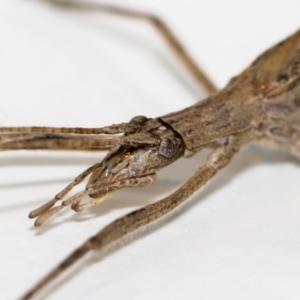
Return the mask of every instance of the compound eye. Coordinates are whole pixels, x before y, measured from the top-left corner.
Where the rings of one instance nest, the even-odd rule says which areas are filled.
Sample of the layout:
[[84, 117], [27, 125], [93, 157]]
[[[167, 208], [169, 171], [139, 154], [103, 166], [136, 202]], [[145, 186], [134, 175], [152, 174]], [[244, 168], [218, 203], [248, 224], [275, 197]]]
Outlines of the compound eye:
[[160, 144], [159, 150], [159, 154], [160, 154], [166, 157], [172, 157], [177, 153], [179, 146], [178, 139], [174, 137], [164, 137]]

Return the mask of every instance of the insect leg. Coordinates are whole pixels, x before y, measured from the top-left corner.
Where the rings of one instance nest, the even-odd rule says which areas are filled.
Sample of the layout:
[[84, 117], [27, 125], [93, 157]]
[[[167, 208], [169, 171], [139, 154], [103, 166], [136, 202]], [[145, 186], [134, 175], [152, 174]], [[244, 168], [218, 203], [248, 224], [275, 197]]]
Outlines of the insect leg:
[[[127, 136], [114, 136], [111, 134], [126, 133], [133, 132], [134, 130], [138, 130], [138, 125], [130, 122], [128, 123], [124, 123], [124, 129], [112, 126], [95, 129], [83, 128], [67, 128], [45, 127], [0, 127], [0, 151], [7, 150], [38, 149], [63, 150], [106, 150], [117, 144], [127, 143], [130, 144], [139, 144], [143, 143], [154, 144], [158, 144], [158, 139], [154, 137], [148, 137], [145, 139], [144, 135], [134, 134]], [[52, 130], [59, 133], [51, 133]], [[72, 132], [70, 133], [64, 133], [64, 131]], [[87, 134], [88, 133], [90, 129], [92, 133]], [[77, 133], [81, 131], [84, 133]]]
[[[58, 213], [64, 208], [66, 207], [75, 205], [76, 203], [80, 203], [80, 202], [85, 195], [87, 195], [87, 191], [86, 190], [79, 192], [73, 196], [63, 201], [61, 204], [51, 208], [52, 203], [55, 203], [56, 198], [51, 201], [50, 201], [37, 210], [41, 210], [42, 208], [46, 209], [39, 215], [34, 224], [37, 228], [38, 227], [42, 225], [48, 220]], [[49, 206], [48, 207], [45, 205], [49, 204]]]
[[0, 142], [1, 140], [1, 135], [16, 134], [21, 133], [25, 134], [34, 133], [42, 134], [40, 133], [57, 134], [88, 134], [92, 135], [101, 134], [109, 134], [126, 133], [130, 133], [139, 129], [138, 122], [134, 122], [116, 124], [109, 126], [92, 128], [70, 127], [48, 127], [44, 126], [14, 127], [0, 127]]
[[86, 3], [78, 1], [58, 0], [48, 0], [52, 3], [66, 7], [76, 9], [80, 9], [103, 12], [118, 15], [124, 17], [128, 17], [146, 21], [153, 25], [154, 27], [160, 34], [168, 44], [173, 52], [174, 52], [180, 61], [184, 64], [187, 69], [196, 80], [202, 89], [209, 95], [216, 92], [217, 88], [201, 68], [197, 64], [194, 60], [188, 53], [181, 43], [165, 22], [155, 15], [149, 13], [121, 7], [117, 6], [103, 4], [93, 3]]
[[79, 184], [88, 176], [101, 165], [101, 163], [97, 163], [87, 169], [79, 175], [66, 187], [59, 193], [50, 201], [38, 208], [31, 212], [29, 215], [30, 218], [35, 218], [43, 214], [49, 210], [56, 202], [64, 198], [67, 194], [69, 192], [77, 185]]
[[156, 144], [159, 139], [152, 137], [147, 137], [146, 141], [144, 137], [137, 134], [129, 136], [113, 136], [113, 135], [122, 133], [126, 134], [140, 131], [141, 125], [135, 118], [131, 122], [125, 123], [117, 124], [100, 128], [54, 127], [38, 127], [34, 126], [28, 127], [0, 127], [0, 150], [42, 149], [57, 150], [106, 150], [117, 144], [127, 143], [132, 144], [138, 144], [143, 143]]
[[110, 197], [112, 193], [106, 193], [106, 194], [99, 197], [87, 203], [81, 204], [80, 201], [77, 201], [73, 203], [71, 207], [74, 211], [79, 212], [81, 212], [90, 208], [94, 206], [98, 205], [102, 203]]
[[46, 285], [63, 272], [87, 253], [91, 250], [101, 250], [113, 242], [140, 228], [145, 226], [164, 216], [186, 200], [196, 191], [205, 184], [222, 168], [228, 164], [239, 148], [237, 144], [233, 144], [227, 143], [214, 150], [208, 158], [206, 163], [182, 186], [169, 196], [159, 201], [132, 212], [114, 221], [98, 232], [97, 234], [90, 238], [81, 246], [73, 252], [26, 294], [20, 300], [28, 300], [32, 297]]
[[118, 142], [120, 138], [113, 138], [105, 137], [97, 136], [99, 137], [87, 136], [80, 136], [52, 135], [43, 134], [39, 135], [21, 135], [13, 137], [7, 136], [0, 136], [0, 151], [11, 150], [25, 150], [23, 149], [31, 150], [38, 149], [61, 150], [108, 150]]

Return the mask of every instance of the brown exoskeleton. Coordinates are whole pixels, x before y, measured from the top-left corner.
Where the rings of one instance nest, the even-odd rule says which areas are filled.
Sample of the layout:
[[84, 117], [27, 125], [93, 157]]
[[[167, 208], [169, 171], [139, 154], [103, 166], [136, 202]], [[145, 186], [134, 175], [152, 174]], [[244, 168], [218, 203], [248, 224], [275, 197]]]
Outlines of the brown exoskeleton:
[[[1, 128], [1, 150], [22, 149], [96, 149], [102, 150], [111, 148], [104, 161], [93, 166], [81, 175], [69, 186], [51, 201], [31, 213], [30, 217], [37, 217], [35, 225], [40, 225], [63, 208], [69, 206], [76, 211], [81, 211], [104, 201], [116, 189], [133, 186], [144, 186], [152, 183], [155, 178], [155, 172], [184, 155], [191, 155], [206, 147], [213, 148], [212, 152], [204, 166], [178, 190], [167, 198], [136, 211], [113, 222], [85, 243], [61, 264], [51, 274], [23, 298], [28, 299], [40, 288], [91, 249], [99, 250], [115, 240], [163, 216], [181, 203], [210, 179], [221, 168], [227, 164], [240, 147], [253, 141], [269, 142], [281, 148], [285, 148], [299, 155], [299, 111], [299, 64], [300, 34], [298, 30], [293, 36], [265, 53], [240, 75], [232, 80], [222, 91], [215, 93], [215, 89], [197, 67], [189, 60], [189, 56], [170, 40], [175, 50], [188, 67], [203, 84], [207, 91], [214, 94], [200, 103], [181, 111], [154, 119], [139, 117], [133, 118], [130, 122], [103, 128], [88, 129], [48, 128], [35, 127]], [[80, 183], [87, 175], [91, 175], [86, 189], [56, 205], [74, 185]], [[172, 38], [166, 28], [158, 19], [148, 18], [168, 38]], [[91, 202], [82, 205], [81, 200], [86, 194], [92, 198]], [[143, 17], [148, 15], [129, 12], [132, 16]]]

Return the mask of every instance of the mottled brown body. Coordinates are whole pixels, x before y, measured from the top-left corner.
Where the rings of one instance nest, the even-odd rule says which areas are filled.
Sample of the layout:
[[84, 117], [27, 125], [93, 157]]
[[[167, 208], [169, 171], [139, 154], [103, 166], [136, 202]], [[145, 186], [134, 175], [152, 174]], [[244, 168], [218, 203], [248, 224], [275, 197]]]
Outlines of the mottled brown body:
[[[188, 156], [208, 146], [213, 149], [206, 162], [192, 177], [177, 190], [167, 197], [119, 218], [101, 230], [72, 253], [51, 272], [29, 291], [22, 299], [29, 299], [47, 284], [84, 255], [91, 250], [101, 250], [113, 242], [167, 214], [187, 199], [227, 164], [243, 145], [253, 142], [266, 142], [300, 155], [300, 31], [261, 55], [254, 63], [238, 76], [232, 79], [225, 88], [217, 92], [214, 86], [199, 67], [193, 61], [166, 25], [159, 19], [152, 15], [111, 6], [53, 1], [68, 7], [90, 10], [98, 9], [110, 13], [146, 20], [155, 26], [190, 72], [210, 96], [205, 100], [183, 110], [153, 119], [149, 119], [143, 116], [137, 116], [129, 122], [100, 128], [9, 127], [0, 127], [0, 150], [35, 149], [110, 150], [102, 162], [95, 164], [84, 171], [50, 201], [30, 213], [29, 218], [36, 218], [35, 226], [40, 226], [64, 208], [69, 207], [75, 211], [80, 212], [101, 203], [111, 196], [115, 190], [127, 187], [142, 187], [153, 183], [156, 178], [156, 171], [172, 163], [183, 155]], [[71, 197], [66, 197], [73, 187], [80, 183], [90, 175], [86, 188]], [[91, 202], [82, 203], [83, 196], [90, 196]]]
[[163, 121], [179, 132], [184, 141], [187, 148], [192, 151], [197, 151], [203, 147], [218, 140], [233, 134], [244, 132], [252, 128], [257, 131], [257, 136], [253, 139], [269, 142], [299, 153], [300, 107], [300, 30], [293, 35], [264, 53], [248, 68], [238, 76], [232, 79], [225, 88], [205, 100], [183, 110], [160, 117]]

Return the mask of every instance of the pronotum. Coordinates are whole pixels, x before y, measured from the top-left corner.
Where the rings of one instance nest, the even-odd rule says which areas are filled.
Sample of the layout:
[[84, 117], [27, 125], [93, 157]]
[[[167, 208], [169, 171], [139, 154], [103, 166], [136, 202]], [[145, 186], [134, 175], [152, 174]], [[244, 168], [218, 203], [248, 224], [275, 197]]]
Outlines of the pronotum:
[[[26, 197], [27, 201], [32, 201], [32, 199], [30, 196], [31, 196], [33, 192], [35, 196], [34, 199], [36, 199], [35, 203], [33, 203], [31, 202], [30, 206], [26, 206], [26, 210], [33, 208], [39, 205], [40, 202], [43, 202], [48, 199], [49, 195], [51, 196], [54, 193], [67, 183], [74, 175], [74, 171], [69, 173], [68, 177], [69, 176], [66, 180], [64, 177], [65, 181], [63, 183], [57, 186], [51, 191], [43, 194], [44, 195], [42, 201], [41, 198], [37, 196], [39, 195], [36, 193], [39, 192], [39, 193], [45, 188], [44, 186], [37, 191], [36, 191], [37, 187], [29, 187], [30, 191], [29, 196], [27, 194]], [[60, 236], [64, 242], [67, 237], [67, 233], [62, 233], [60, 227], [63, 227], [62, 223], [59, 227], [57, 227], [51, 228], [51, 224], [49, 229], [45, 231], [44, 234], [37, 238], [38, 237], [34, 236], [36, 240], [40, 239], [44, 239], [44, 240], [48, 239], [53, 240], [53, 239], [58, 240]], [[125, 198], [131, 197], [136, 193], [141, 193], [136, 201], [136, 205], [137, 205], [141, 204], [137, 201], [141, 201], [142, 202], [142, 200], [139, 200], [141, 197], [145, 197], [145, 196], [142, 189], [140, 189], [132, 191], [132, 193], [128, 191], [124, 191], [125, 195], [126, 196], [121, 196], [121, 194], [118, 196], [120, 200], [115, 199], [115, 197], [112, 199], [109, 200], [112, 202], [116, 201], [116, 205], [110, 204], [107, 209], [108, 211], [110, 207], [115, 208], [113, 209], [119, 208], [117, 203], [119, 203], [120, 206], [122, 206], [122, 203], [123, 197], [127, 197]], [[97, 276], [101, 277], [106, 277], [107, 280], [107, 273], [102, 273], [102, 269], [101, 268], [103, 264], [105, 265], [104, 261], [103, 260], [101, 265], [97, 264], [93, 264], [91, 267], [95, 269], [94, 273], [95, 272], [93, 276], [96, 276], [96, 274], [99, 274], [99, 268], [101, 273], [101, 274]], [[14, 198], [15, 198], [21, 199], [16, 203], [19, 204], [20, 204], [21, 200], [23, 204], [25, 201], [24, 196], [25, 198], [25, 192], [27, 193], [27, 189], [24, 193], [24, 189], [22, 192], [22, 190], [18, 193], [14, 194]], [[96, 282], [92, 287], [92, 291], [90, 291], [91, 287], [91, 286], [81, 286], [81, 293], [84, 294], [82, 295], [91, 293], [93, 296], [93, 288], [95, 288]], [[89, 235], [89, 232], [88, 234], [86, 230], [82, 231], [78, 239], [78, 241], [73, 243], [74, 247], [73, 248], [81, 242], [85, 237]], [[99, 223], [102, 225], [97, 225], [93, 224], [93, 226], [91, 225], [91, 234], [98, 230], [101, 227], [106, 224], [107, 224], [108, 220], [107, 221], [103, 220], [103, 223]], [[174, 241], [180, 239], [178, 238], [182, 239], [184, 238], [181, 234], [174, 229], [170, 231], [172, 232], [174, 230], [173, 235], [175, 231], [176, 233], [174, 237]], [[196, 159], [193, 158], [193, 163], [191, 164], [201, 164], [198, 162], [202, 161], [203, 163], [203, 160], [205, 157], [207, 153], [206, 152], [203, 156], [202, 154], [202, 158], [194, 160]], [[215, 187], [213, 182], [207, 187], [208, 192], [211, 191], [210, 193], [212, 193], [213, 187], [217, 188], [219, 187], [215, 182]], [[42, 252], [40, 253], [43, 254], [43, 243], [45, 243], [43, 240], [36, 244], [41, 246], [38, 247], [38, 252]], [[43, 263], [44, 264], [47, 257], [47, 260], [53, 259], [53, 257], [49, 257], [53, 255], [52, 254], [47, 255], [45, 252], [44, 255], [45, 255], [43, 260], [41, 260]], [[41, 266], [41, 263], [34, 262], [38, 265], [40, 270], [41, 268], [41, 274], [43, 274], [47, 267], [45, 266]], [[242, 201], [247, 196], [245, 192], [240, 191], [240, 201]], [[235, 175], [233, 171], [230, 174], [230, 176], [233, 176], [235, 182], [238, 181], [240, 176]], [[105, 209], [100, 207], [95, 209], [97, 210], [95, 211], [100, 212], [100, 217], [103, 218], [104, 218], [104, 213], [102, 212], [101, 214], [101, 210]], [[203, 247], [206, 245], [204, 244], [202, 245], [203, 244], [205, 239], [202, 239], [201, 241], [201, 245], [199, 246], [200, 245], [196, 245], [196, 249], [200, 250], [199, 249], [198, 247]], [[222, 175], [222, 172], [215, 181], [222, 180], [222, 176], [224, 176], [226, 179], [226, 175]], [[52, 230], [56, 230], [54, 229], [59, 229], [59, 231], [54, 234], [50, 236], [49, 237], [49, 233], [50, 235]], [[116, 265], [113, 269], [112, 274], [111, 272], [112, 276], [115, 276], [117, 266]], [[179, 178], [182, 180], [186, 179], [192, 173], [187, 172], [185, 177], [183, 178]], [[223, 197], [223, 202], [231, 196], [224, 197], [225, 196], [221, 194], [220, 193], [220, 197]], [[20, 226], [17, 222], [18, 222], [22, 219], [20, 218], [18, 218], [15, 224], [11, 226]], [[7, 162], [5, 163], [8, 164], [7, 159], [7, 153], [6, 156], [1, 156], [5, 158], [3, 158], [3, 162]], [[176, 221], [172, 219], [171, 225], [170, 226], [174, 228]], [[71, 222], [70, 227], [73, 228], [69, 230], [75, 230], [74, 227], [74, 223], [77, 223], [75, 222]], [[76, 285], [76, 283], [73, 283], [72, 279], [69, 286], [69, 289], [71, 286], [71, 290], [73, 285], [77, 286]], [[198, 226], [195, 233], [195, 231], [193, 228], [193, 236], [198, 234]], [[218, 263], [221, 264], [221, 271], [226, 265], [227, 264], [222, 265], [222, 261]], [[29, 249], [28, 254], [26, 255], [27, 259], [30, 252], [32, 256], [32, 251], [32, 249]], [[57, 262], [59, 258], [54, 261], [52, 261], [52, 267]], [[243, 281], [242, 280], [235, 286], [240, 287]], [[238, 159], [240, 164], [243, 160], [242, 157], [239, 161], [239, 159], [237, 155], [236, 159], [237, 161]], [[257, 202], [255, 202], [255, 196], [253, 200], [252, 198], [252, 203], [261, 203], [261, 201]], [[12, 121], [15, 125], [15, 122], [13, 121], [11, 116], [9, 116], [9, 119], [12, 124]], [[85, 168], [85, 166], [81, 165], [79, 169], [78, 167], [79, 173], [82, 168]], [[56, 178], [59, 176], [61, 176], [61, 171], [59, 171], [55, 178]], [[61, 222], [66, 218], [64, 214], [60, 220]], [[174, 254], [172, 261], [179, 255], [177, 251], [177, 256]], [[134, 260], [136, 256], [132, 255], [130, 260]], [[163, 248], [163, 246], [159, 245], [159, 248], [161, 252], [163, 250], [161, 248]], [[106, 121], [103, 125], [107, 125], [107, 124], [111, 123], [111, 121], [109, 122]], [[131, 116], [135, 115], [136, 114], [140, 114], [140, 110], [139, 112], [135, 113], [134, 112]], [[159, 112], [152, 116], [161, 115], [161, 113]], [[97, 285], [101, 286], [101, 284], [96, 279]], [[183, 165], [188, 163], [188, 160], [185, 160], [183, 164]], [[28, 226], [24, 225], [24, 227], [28, 232]], [[152, 245], [149, 241], [149, 245], [148, 249], [146, 246], [147, 251], [149, 248]], [[205, 196], [200, 196], [200, 200], [203, 198], [207, 199], [206, 198]], [[19, 245], [17, 242], [15, 248], [18, 249]], [[30, 181], [27, 179], [28, 175], [26, 173], [26, 182]], [[223, 242], [223, 247], [222, 247], [218, 249], [224, 250], [224, 244]], [[159, 197], [159, 193], [158, 192], [156, 196], [157, 200]], [[180, 246], [173, 245], [172, 249]], [[199, 215], [198, 214], [198, 218], [204, 217], [205, 216]], [[169, 249], [168, 249], [167, 253], [169, 254], [167, 255], [171, 255]], [[126, 276], [132, 276], [134, 275], [128, 274], [127, 273], [127, 272], [124, 273], [128, 275]], [[156, 230], [155, 231], [155, 235], [160, 233]], [[289, 156], [281, 156], [279, 155], [280, 158], [284, 157], [285, 158]], [[206, 206], [204, 205], [208, 202], [204, 201], [202, 205]], [[244, 62], [242, 66], [241, 64], [241, 68], [246, 65]], [[129, 119], [127, 118], [126, 120], [122, 119], [119, 120], [121, 121], [125, 121]], [[267, 155], [266, 153], [264, 158], [268, 158], [268, 154]], [[46, 170], [47, 166], [43, 166], [43, 169]], [[199, 222], [198, 225], [203, 226], [202, 222], [201, 221], [199, 225]], [[194, 245], [194, 242], [190, 241], [191, 245]], [[129, 207], [129, 210], [132, 210], [133, 208], [134, 207]], [[89, 271], [90, 270], [85, 270], [85, 273], [88, 273]], [[202, 290], [206, 290], [206, 289], [203, 285]], [[258, 154], [256, 152], [256, 156], [257, 155], [261, 154], [260, 153], [258, 150]], [[240, 153], [239, 156], [241, 155], [245, 155], [247, 154]], [[167, 177], [172, 174], [167, 174], [166, 179], [167, 181]], [[227, 212], [222, 211], [222, 215], [226, 213]], [[205, 243], [209, 246], [211, 246], [210, 243]], [[138, 248], [141, 249], [138, 251], [144, 251], [146, 250], [142, 250], [142, 248]], [[66, 224], [67, 224], [69, 219], [67, 216], [67, 220]], [[79, 228], [83, 226], [81, 222]], [[278, 36], [277, 41], [282, 37], [280, 37]], [[213, 282], [213, 279], [210, 280], [212, 281], [208, 281], [211, 283]], [[249, 156], [246, 156], [246, 160], [248, 158], [249, 160]], [[249, 172], [247, 167], [245, 171]], [[212, 241], [211, 239], [207, 239], [209, 240], [206, 242]], [[170, 173], [174, 172], [175, 169], [171, 169], [174, 171], [170, 172]], [[67, 292], [66, 290], [66, 295], [70, 295]], [[87, 164], [91, 164], [89, 160]], [[30, 231], [31, 235], [33, 235], [32, 232], [33, 231]], [[221, 255], [222, 258], [227, 257]], [[28, 264], [24, 265], [28, 268]], [[32, 158], [31, 162], [35, 161]], [[179, 167], [180, 169], [184, 167], [183, 166]], [[296, 237], [293, 237], [293, 242], [295, 241], [294, 238]], [[67, 253], [68, 252], [67, 250], [63, 253]], [[291, 29], [288, 31], [290, 32], [293, 30]], [[146, 190], [150, 192], [150, 189], [148, 189]], [[120, 209], [118, 215], [120, 216]], [[129, 248], [127, 247], [125, 247], [125, 250]], [[34, 255], [33, 256], [33, 260], [35, 260]], [[49, 264], [48, 270], [51, 266]], [[214, 276], [214, 278], [219, 278], [216, 276]], [[23, 290], [27, 287], [28, 287], [28, 283], [27, 285]], [[286, 231], [290, 232], [287, 228]], [[62, 258], [64, 255], [59, 256]], [[126, 267], [129, 266], [129, 262], [127, 266], [126, 264]], [[19, 156], [20, 158], [20, 154], [16, 154]], [[21, 180], [16, 181], [19, 182], [21, 182]], [[151, 187], [155, 189], [155, 186]], [[152, 199], [147, 200], [150, 202], [151, 200]], [[5, 225], [8, 222], [4, 222]], [[134, 243], [135, 247], [137, 243]], [[71, 249], [72, 247], [68, 248], [66, 249]], [[185, 247], [181, 248], [183, 249], [187, 248]], [[260, 278], [259, 274], [258, 276], [257, 274], [258, 278]], [[96, 294], [94, 294], [94, 297], [96, 297]], [[38, 172], [41, 174], [42, 171]], [[254, 187], [255, 186], [252, 186], [252, 190]], [[220, 209], [221, 210], [220, 206], [218, 209], [219, 210]], [[53, 220], [54, 223], [57, 221]], [[214, 251], [216, 248], [213, 247]], [[186, 284], [183, 284], [183, 288], [185, 285]], [[58, 123], [57, 125], [62, 125]], [[271, 206], [271, 201], [270, 203], [270, 208]], [[82, 229], [77, 229], [79, 230], [84, 230]], [[200, 293], [200, 290], [197, 291]], [[21, 154], [21, 156], [23, 155], [25, 154]], [[16, 164], [18, 161], [14, 163]], [[259, 174], [256, 176], [260, 176]], [[106, 205], [108, 204], [104, 204], [102, 205]], [[213, 238], [213, 242], [215, 241]], [[22, 246], [22, 250], [24, 249]], [[245, 269], [249, 271], [247, 268]], [[22, 276], [21, 274], [18, 276]], [[245, 278], [247, 278], [246, 276], [245, 274]], [[131, 277], [132, 279], [135, 277]], [[221, 281], [221, 277], [219, 280]], [[170, 289], [169, 292], [170, 293], [171, 293]], [[32, 122], [31, 120], [30, 125]], [[161, 230], [164, 230], [164, 226], [163, 229]], [[251, 59], [251, 58], [252, 57], [248, 58]], [[208, 62], [205, 63], [208, 64]], [[43, 125], [42, 122], [41, 125]], [[268, 153], [269, 153], [270, 152], [265, 152]], [[37, 155], [35, 154], [34, 154], [35, 156]], [[235, 162], [232, 163], [235, 164]], [[13, 162], [12, 165], [14, 165]], [[24, 171], [25, 170], [21, 171], [24, 172]], [[223, 171], [226, 172], [226, 170]], [[75, 173], [77, 172], [78, 174], [77, 170]], [[292, 180], [292, 178], [289, 179]], [[161, 190], [163, 190], [162, 187]], [[265, 201], [267, 200], [265, 199], [264, 199]], [[146, 204], [145, 203], [141, 203], [144, 204]], [[91, 216], [94, 217], [94, 215]], [[169, 221], [167, 220], [166, 220], [167, 222]], [[166, 225], [167, 227], [169, 226], [167, 225]], [[266, 228], [264, 227], [263, 227], [264, 229]], [[214, 238], [217, 239], [217, 237]], [[115, 255], [115, 253], [112, 254]], [[214, 256], [217, 257], [217, 256], [218, 255]], [[139, 266], [136, 267], [139, 268]], [[228, 279], [227, 279], [228, 281], [230, 280]], [[268, 283], [271, 284], [271, 282]], [[147, 292], [146, 295], [148, 295]], [[275, 39], [274, 42], [276, 41]], [[184, 107], [183, 105], [182, 108]], [[6, 111], [5, 112], [7, 115]], [[145, 114], [148, 112], [144, 113]], [[78, 124], [73, 124], [76, 125]], [[254, 153], [255, 155], [255, 150]], [[233, 167], [228, 167], [231, 168]], [[243, 175], [244, 171], [242, 174]], [[285, 199], [288, 200], [290, 199]], [[88, 217], [87, 215], [86, 218]], [[112, 218], [113, 219], [114, 215]], [[73, 220], [75, 219], [70, 219]], [[218, 220], [213, 220], [216, 221]], [[187, 262], [187, 257], [186, 260]], [[199, 262], [199, 257], [198, 260]], [[163, 277], [165, 276], [160, 276]], [[292, 284], [291, 282], [290, 285]], [[102, 289], [103, 291], [103, 286]], [[101, 287], [100, 290], [101, 292]]]

